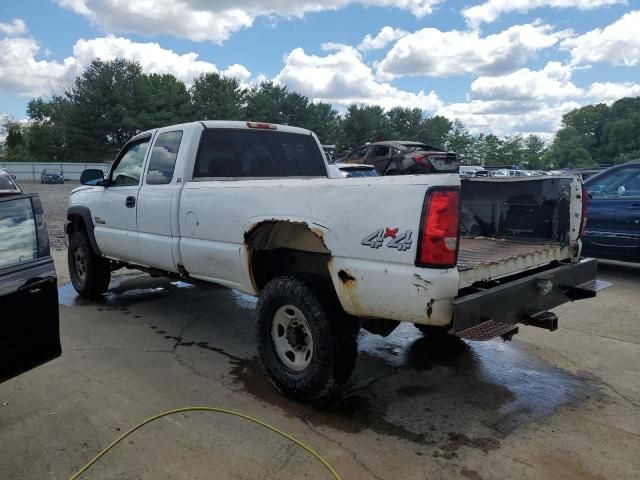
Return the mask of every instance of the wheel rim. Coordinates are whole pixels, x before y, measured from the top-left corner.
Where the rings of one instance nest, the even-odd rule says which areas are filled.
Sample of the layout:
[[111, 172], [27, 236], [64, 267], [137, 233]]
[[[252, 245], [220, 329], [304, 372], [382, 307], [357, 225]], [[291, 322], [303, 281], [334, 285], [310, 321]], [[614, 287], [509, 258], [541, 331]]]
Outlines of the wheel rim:
[[81, 281], [85, 281], [86, 271], [86, 259], [84, 253], [81, 249], [76, 249], [74, 255], [75, 270], [78, 277]]
[[285, 305], [277, 309], [273, 317], [271, 331], [272, 340], [274, 345], [275, 353], [283, 364], [290, 369], [296, 371], [301, 371], [307, 368], [311, 362], [313, 357], [313, 338], [306, 318], [302, 312], [296, 307], [292, 305]]

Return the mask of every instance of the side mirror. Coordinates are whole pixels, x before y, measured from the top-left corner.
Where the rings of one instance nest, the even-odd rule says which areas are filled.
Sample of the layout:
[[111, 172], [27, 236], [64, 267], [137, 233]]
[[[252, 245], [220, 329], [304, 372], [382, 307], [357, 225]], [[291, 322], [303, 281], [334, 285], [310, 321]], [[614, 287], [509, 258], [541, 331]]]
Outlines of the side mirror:
[[94, 186], [99, 184], [99, 183], [104, 181], [104, 174], [102, 170], [98, 169], [86, 169], [81, 173], [80, 182], [81, 184]]
[[617, 195], [620, 196], [624, 196], [626, 192], [626, 190], [625, 186], [622, 186], [622, 185], [617, 188]]
[[17, 180], [17, 176], [12, 174], [10, 176], [14, 181]]

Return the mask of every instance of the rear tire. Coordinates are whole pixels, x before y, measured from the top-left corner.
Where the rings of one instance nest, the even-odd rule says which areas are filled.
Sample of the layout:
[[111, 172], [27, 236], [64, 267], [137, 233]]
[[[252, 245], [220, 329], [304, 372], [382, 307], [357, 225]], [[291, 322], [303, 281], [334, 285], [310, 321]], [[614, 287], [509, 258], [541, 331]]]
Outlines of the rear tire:
[[89, 239], [85, 231], [81, 230], [76, 230], [71, 235], [69, 240], [68, 255], [68, 265], [71, 281], [75, 290], [82, 296], [88, 298], [94, 298], [98, 297], [107, 291], [109, 285], [111, 273], [108, 261], [101, 257], [95, 254], [90, 244]]
[[273, 384], [286, 395], [299, 401], [313, 401], [327, 397], [347, 381], [354, 369], [357, 353], [357, 334], [356, 319], [345, 314], [329, 282], [318, 276], [280, 276], [268, 282], [261, 292], [257, 308], [256, 337], [260, 358]]

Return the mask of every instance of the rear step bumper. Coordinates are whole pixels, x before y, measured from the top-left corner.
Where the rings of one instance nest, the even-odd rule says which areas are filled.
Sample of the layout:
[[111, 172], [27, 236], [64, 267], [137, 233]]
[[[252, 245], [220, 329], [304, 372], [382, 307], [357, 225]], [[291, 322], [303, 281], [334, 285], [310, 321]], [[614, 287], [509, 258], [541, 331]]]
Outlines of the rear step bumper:
[[577, 263], [566, 264], [543, 272], [533, 274], [490, 288], [458, 298], [453, 301], [454, 311], [453, 334], [471, 340], [486, 340], [499, 336], [510, 338], [519, 323], [545, 328], [554, 331], [557, 327], [557, 317], [547, 311], [569, 301], [595, 297], [597, 292], [609, 287], [610, 283], [597, 279], [597, 263], [595, 259], [584, 259]]

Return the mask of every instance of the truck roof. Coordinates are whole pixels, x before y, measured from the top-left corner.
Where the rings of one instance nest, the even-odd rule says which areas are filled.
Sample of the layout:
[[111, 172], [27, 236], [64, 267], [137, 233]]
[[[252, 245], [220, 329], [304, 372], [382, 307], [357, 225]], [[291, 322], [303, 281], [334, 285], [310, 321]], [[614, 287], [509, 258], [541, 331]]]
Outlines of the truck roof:
[[[291, 126], [264, 122], [242, 121], [220, 120], [204, 120], [202, 121], [196, 121], [161, 127], [162, 128], [186, 128], [193, 127], [197, 125], [212, 129], [215, 128], [219, 129], [223, 128], [234, 129], [265, 129], [298, 134], [309, 135], [312, 133], [310, 130]], [[153, 129], [139, 133], [134, 138], [141, 137], [146, 135], [153, 134], [157, 129]], [[276, 128], [264, 128], [263, 125], [269, 125]]]

